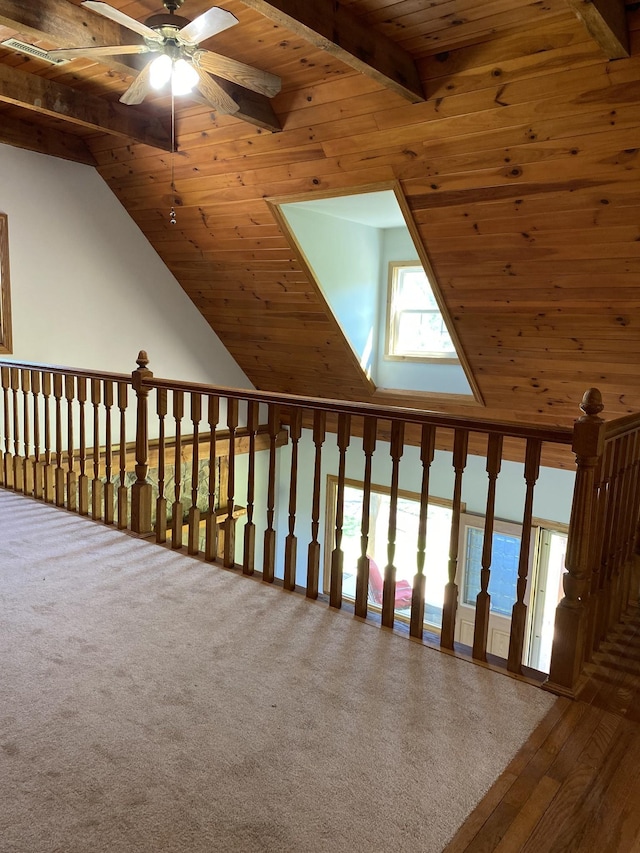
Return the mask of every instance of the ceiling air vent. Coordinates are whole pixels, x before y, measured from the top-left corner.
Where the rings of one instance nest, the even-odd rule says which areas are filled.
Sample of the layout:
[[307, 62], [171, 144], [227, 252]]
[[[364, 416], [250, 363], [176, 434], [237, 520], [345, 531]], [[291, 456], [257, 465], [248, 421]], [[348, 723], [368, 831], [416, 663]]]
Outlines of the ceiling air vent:
[[10, 49], [56, 65], [64, 64], [69, 61], [62, 59], [54, 59], [50, 57], [47, 51], [30, 44], [22, 42], [14, 38], [10, 38], [0, 42], [0, 46]]

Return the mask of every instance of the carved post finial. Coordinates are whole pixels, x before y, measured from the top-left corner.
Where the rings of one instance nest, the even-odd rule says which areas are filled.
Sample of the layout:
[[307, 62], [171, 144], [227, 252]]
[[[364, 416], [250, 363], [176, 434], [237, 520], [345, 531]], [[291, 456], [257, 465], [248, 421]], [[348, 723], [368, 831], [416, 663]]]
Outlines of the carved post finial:
[[603, 411], [604, 407], [600, 390], [593, 387], [585, 390], [580, 406], [581, 411], [587, 416], [591, 417], [599, 415]]
[[140, 350], [137, 358], [136, 363], [138, 364], [139, 368], [144, 369], [148, 367], [149, 361], [147, 353], [145, 350]]

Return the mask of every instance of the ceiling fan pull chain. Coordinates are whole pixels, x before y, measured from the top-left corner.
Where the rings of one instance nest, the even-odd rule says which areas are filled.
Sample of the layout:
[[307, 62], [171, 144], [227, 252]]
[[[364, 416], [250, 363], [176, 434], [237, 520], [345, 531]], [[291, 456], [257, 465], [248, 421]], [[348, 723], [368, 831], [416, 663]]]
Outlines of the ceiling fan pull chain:
[[172, 87], [171, 92], [171, 149], [170, 153], [171, 175], [171, 186], [172, 202], [169, 215], [169, 221], [171, 225], [176, 225], [177, 221], [175, 206], [176, 201], [175, 178], [174, 160], [175, 154], [175, 98]]

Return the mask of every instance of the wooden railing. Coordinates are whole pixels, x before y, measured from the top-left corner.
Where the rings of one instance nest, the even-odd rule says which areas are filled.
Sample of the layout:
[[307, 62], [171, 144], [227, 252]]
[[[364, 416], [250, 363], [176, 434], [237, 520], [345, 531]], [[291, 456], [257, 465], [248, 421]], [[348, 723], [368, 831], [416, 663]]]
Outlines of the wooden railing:
[[[481, 457], [485, 471], [482, 556], [472, 644], [465, 651], [477, 661], [503, 667], [515, 675], [524, 674], [534, 504], [541, 468], [550, 452], [574, 449], [576, 474], [567, 546], [564, 595], [557, 609], [548, 688], [565, 695], [576, 696], [586, 663], [631, 601], [636, 601], [635, 549], [640, 501], [640, 416], [605, 422], [600, 416], [602, 405], [596, 390], [584, 395], [583, 414], [572, 430], [477, 420], [419, 411], [222, 388], [154, 378], [145, 353], [140, 353], [133, 376], [13, 362], [1, 362], [0, 485], [170, 545], [248, 575], [260, 572], [263, 580], [316, 598], [326, 593], [330, 607], [342, 607], [345, 570], [356, 575], [352, 609], [359, 618], [378, 618], [385, 628], [404, 622], [411, 636], [465, 654], [455, 632], [460, 601], [459, 532], [468, 487], [465, 474]], [[504, 460], [520, 465], [522, 531], [517, 582], [512, 605], [508, 654], [501, 660], [488, 652], [493, 531]], [[451, 507], [448, 559], [440, 625], [425, 624], [426, 584], [434, 568], [426, 564], [429, 501], [435, 498]], [[397, 605], [397, 504], [410, 480], [420, 498], [409, 605]], [[388, 491], [390, 508], [380, 607], [373, 606], [370, 596], [370, 514], [374, 486]], [[345, 488], [355, 476], [362, 484], [359, 553], [347, 567], [343, 547]], [[336, 498], [330, 531], [323, 497], [328, 474], [336, 478]]]

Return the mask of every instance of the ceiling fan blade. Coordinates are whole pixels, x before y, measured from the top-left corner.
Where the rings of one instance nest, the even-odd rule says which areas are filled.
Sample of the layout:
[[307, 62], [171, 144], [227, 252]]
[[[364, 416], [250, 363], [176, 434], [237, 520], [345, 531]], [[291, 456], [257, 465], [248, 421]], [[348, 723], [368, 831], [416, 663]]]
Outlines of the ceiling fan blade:
[[120, 98], [120, 102], [129, 105], [140, 104], [151, 91], [150, 74], [151, 62], [148, 62], [140, 72], [131, 85]]
[[209, 104], [218, 112], [222, 114], [233, 114], [239, 110], [239, 105], [205, 72], [196, 66], [194, 67], [198, 74], [198, 79], [197, 88]]
[[48, 51], [48, 56], [55, 59], [69, 59], [79, 57], [91, 58], [103, 55], [141, 54], [149, 52], [150, 48], [146, 45], [121, 45], [117, 46], [100, 46], [81, 48], [75, 48], [59, 49]]
[[99, 2], [99, 0], [83, 0], [82, 5], [99, 14], [147, 38], [162, 42], [162, 38], [152, 29], [143, 23], [136, 20], [103, 2]]
[[178, 40], [183, 43], [190, 45], [196, 45], [216, 34], [238, 23], [238, 19], [231, 13], [218, 7], [214, 7], [196, 18], [180, 30], [178, 34]]
[[202, 49], [194, 53], [192, 60], [197, 67], [230, 81], [238, 83], [246, 88], [269, 97], [276, 95], [281, 90], [281, 80], [277, 76], [216, 53]]

